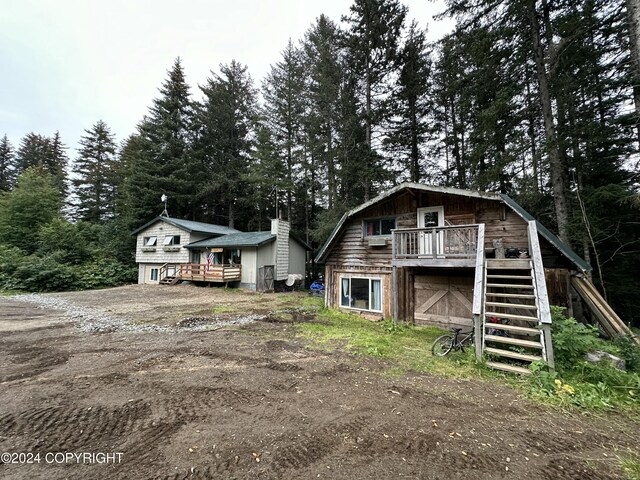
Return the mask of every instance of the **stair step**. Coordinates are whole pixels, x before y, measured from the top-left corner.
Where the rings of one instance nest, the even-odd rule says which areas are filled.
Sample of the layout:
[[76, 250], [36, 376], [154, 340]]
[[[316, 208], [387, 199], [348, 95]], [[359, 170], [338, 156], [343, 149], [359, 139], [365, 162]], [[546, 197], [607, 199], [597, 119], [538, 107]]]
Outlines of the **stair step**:
[[527, 340], [523, 340], [510, 337], [497, 336], [484, 334], [485, 342], [492, 341], [498, 343], [502, 343], [519, 346], [531, 348], [542, 349], [541, 342], [536, 342]]
[[531, 269], [530, 259], [486, 259], [486, 267], [489, 269]]
[[509, 288], [528, 289], [533, 289], [533, 285], [513, 284], [499, 284], [487, 283], [486, 285], [489, 289], [489, 287], [500, 288]]
[[542, 360], [542, 356], [526, 354], [504, 349], [500, 349], [491, 347], [485, 347], [484, 351], [492, 354], [514, 359], [533, 362]]
[[531, 280], [533, 276], [527, 275], [501, 275], [487, 274], [487, 278], [491, 278], [510, 279], [527, 279]]
[[533, 310], [537, 309], [537, 305], [525, 304], [510, 303], [496, 302], [492, 302], [488, 301], [484, 303], [487, 306], [493, 306], [509, 308], [520, 309], [526, 309]]
[[513, 325], [487, 322], [484, 327], [490, 328], [494, 328], [499, 330], [503, 330], [526, 335], [532, 334], [533, 335], [539, 335], [541, 330], [534, 328], [526, 327], [522, 327]]
[[532, 299], [535, 299], [535, 295], [527, 294], [515, 294], [511, 293], [491, 292], [486, 292], [486, 296], [500, 297], [509, 298]]
[[531, 316], [520, 315], [509, 313], [485, 312], [485, 317], [489, 317], [494, 316], [500, 318], [505, 318], [512, 319], [538, 322], [539, 320], [537, 317]]
[[492, 368], [512, 373], [525, 374], [523, 375], [531, 374], [530, 370], [526, 368], [508, 364], [497, 362], [486, 362], [486, 365]]

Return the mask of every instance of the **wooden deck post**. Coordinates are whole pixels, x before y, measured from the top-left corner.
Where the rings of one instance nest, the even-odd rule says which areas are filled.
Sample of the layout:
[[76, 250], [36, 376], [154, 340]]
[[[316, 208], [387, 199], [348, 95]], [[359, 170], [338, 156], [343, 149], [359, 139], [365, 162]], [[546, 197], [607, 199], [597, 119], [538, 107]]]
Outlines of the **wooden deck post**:
[[475, 353], [476, 359], [479, 360], [482, 358], [482, 317], [478, 314], [474, 314], [473, 317], [474, 339]]
[[398, 293], [397, 280], [398, 282], [397, 273], [397, 267], [394, 266], [392, 273], [392, 281], [393, 315], [393, 321], [395, 327], [398, 323]]

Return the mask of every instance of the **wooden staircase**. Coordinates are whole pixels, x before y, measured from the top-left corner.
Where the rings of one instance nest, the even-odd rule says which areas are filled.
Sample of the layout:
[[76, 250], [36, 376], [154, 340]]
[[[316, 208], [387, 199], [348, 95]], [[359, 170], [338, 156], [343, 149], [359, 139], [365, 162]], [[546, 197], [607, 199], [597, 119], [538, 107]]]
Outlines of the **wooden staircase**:
[[483, 267], [483, 282], [482, 308], [480, 318], [481, 337], [475, 342], [481, 349], [481, 356], [487, 359], [486, 365], [492, 368], [513, 373], [530, 374], [529, 364], [536, 361], [545, 361], [553, 370], [553, 357], [550, 328], [551, 320], [541, 255], [539, 247], [535, 222], [529, 222], [529, 250], [531, 258], [501, 259], [485, 259]]
[[[543, 360], [542, 351], [544, 347], [543, 334], [539, 326], [538, 306], [533, 281], [531, 261], [526, 259], [505, 259], [495, 260], [487, 259], [485, 263], [485, 287], [483, 311], [483, 352], [493, 358], [485, 363], [495, 369], [524, 374], [530, 373], [527, 365], [534, 361]], [[498, 323], [493, 323], [490, 319], [496, 319]]]

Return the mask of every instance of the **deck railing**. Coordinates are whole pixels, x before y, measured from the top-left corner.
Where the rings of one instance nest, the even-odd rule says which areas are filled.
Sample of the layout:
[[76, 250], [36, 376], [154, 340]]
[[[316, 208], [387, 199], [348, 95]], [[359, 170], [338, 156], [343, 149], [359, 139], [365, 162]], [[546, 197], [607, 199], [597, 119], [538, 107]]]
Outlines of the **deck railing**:
[[393, 259], [426, 259], [430, 258], [437, 259], [476, 259], [478, 236], [478, 225], [463, 225], [423, 228], [399, 229], [393, 231]]
[[182, 280], [217, 282], [222, 282], [237, 281], [241, 279], [241, 265], [214, 265], [189, 263], [191, 264], [179, 264], [176, 273]]

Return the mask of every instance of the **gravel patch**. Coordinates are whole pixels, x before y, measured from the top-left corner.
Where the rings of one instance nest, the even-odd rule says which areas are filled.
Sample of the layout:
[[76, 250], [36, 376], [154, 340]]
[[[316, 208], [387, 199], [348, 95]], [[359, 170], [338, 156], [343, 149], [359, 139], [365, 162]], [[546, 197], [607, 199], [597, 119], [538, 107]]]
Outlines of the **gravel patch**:
[[202, 332], [214, 330], [230, 326], [239, 326], [266, 319], [266, 315], [253, 314], [236, 316], [231, 318], [211, 317], [187, 317], [179, 322], [175, 327], [152, 324], [133, 324], [129, 318], [119, 318], [112, 316], [100, 309], [77, 305], [61, 298], [39, 294], [28, 294], [10, 297], [12, 300], [29, 303], [41, 308], [60, 310], [68, 317], [77, 321], [78, 327], [82, 332], [91, 333], [132, 332], [136, 333], [145, 332], [173, 333], [180, 332]]

